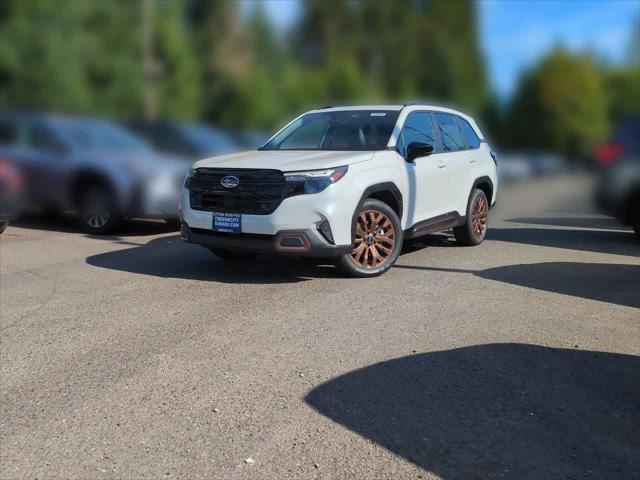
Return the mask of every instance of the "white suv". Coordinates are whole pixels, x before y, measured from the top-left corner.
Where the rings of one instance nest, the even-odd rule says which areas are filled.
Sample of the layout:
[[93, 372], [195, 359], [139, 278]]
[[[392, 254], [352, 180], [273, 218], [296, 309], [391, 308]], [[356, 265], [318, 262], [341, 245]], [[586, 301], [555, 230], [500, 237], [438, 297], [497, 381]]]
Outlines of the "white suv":
[[327, 107], [305, 113], [287, 125], [258, 150], [210, 158], [195, 163], [186, 178], [180, 201], [181, 237], [187, 241], [205, 246], [222, 259], [242, 260], [262, 252], [332, 258], [339, 267], [349, 275], [364, 277], [379, 275], [391, 267], [398, 258], [404, 239], [453, 228], [456, 240], [463, 245], [479, 245], [486, 233], [489, 207], [494, 204], [498, 188], [495, 157], [473, 119], [455, 110], [433, 106], [412, 104], [396, 106]]

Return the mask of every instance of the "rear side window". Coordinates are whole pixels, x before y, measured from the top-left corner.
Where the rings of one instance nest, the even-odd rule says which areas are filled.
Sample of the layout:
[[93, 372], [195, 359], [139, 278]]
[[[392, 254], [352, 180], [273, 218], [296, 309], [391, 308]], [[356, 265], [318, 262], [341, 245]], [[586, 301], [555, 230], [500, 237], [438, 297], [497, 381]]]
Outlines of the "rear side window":
[[432, 121], [431, 116], [428, 112], [411, 112], [408, 116], [404, 124], [398, 147], [402, 155], [406, 157], [406, 149], [409, 144], [415, 142], [432, 145], [435, 152], [436, 150], [435, 133]]
[[457, 151], [462, 150], [466, 147], [463, 138], [462, 133], [454, 116], [452, 115], [440, 113], [435, 113], [436, 119], [438, 126], [444, 152], [451, 151]]
[[481, 142], [474, 130], [468, 122], [460, 117], [458, 117], [458, 121], [463, 131], [466, 141], [468, 149], [475, 149], [479, 148]]

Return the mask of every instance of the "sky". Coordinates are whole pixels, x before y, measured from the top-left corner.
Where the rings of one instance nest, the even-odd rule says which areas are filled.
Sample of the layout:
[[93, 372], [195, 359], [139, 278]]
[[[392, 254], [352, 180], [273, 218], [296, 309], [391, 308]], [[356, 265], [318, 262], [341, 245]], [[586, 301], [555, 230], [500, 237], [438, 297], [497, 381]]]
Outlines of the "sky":
[[[521, 72], [531, 66], [555, 45], [560, 44], [573, 51], [592, 50], [601, 60], [615, 63], [624, 61], [628, 54], [632, 29], [639, 28], [640, 16], [640, 0], [478, 0], [479, 31], [483, 50], [487, 61], [490, 82], [500, 98], [507, 98], [514, 90]], [[300, 0], [264, 0], [267, 13], [278, 28], [284, 30], [293, 25], [301, 13]], [[248, 3], [256, 0], [244, 0]]]

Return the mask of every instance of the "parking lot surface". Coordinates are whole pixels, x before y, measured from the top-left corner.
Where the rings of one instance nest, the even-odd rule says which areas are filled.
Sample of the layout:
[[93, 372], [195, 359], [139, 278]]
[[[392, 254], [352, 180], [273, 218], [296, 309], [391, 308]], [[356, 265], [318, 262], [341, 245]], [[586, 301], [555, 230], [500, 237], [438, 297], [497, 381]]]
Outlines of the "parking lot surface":
[[9, 227], [0, 240], [0, 478], [514, 478], [640, 478], [640, 244], [630, 230], [592, 211], [588, 178], [562, 177], [506, 186], [490, 216], [488, 239], [479, 247], [459, 247], [449, 234], [432, 235], [407, 244], [397, 266], [381, 277], [367, 280], [341, 278], [333, 267], [308, 261], [263, 257], [242, 264], [224, 263], [199, 246], [185, 244], [162, 223], [134, 222], [120, 236], [90, 237], [78, 231], [70, 220], [22, 220]]

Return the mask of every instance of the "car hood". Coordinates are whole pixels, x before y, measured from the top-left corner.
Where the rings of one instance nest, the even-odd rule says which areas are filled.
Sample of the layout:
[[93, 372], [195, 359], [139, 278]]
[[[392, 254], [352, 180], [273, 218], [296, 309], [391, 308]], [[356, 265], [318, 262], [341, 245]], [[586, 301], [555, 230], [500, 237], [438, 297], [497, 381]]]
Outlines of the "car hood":
[[349, 152], [343, 151], [315, 151], [293, 150], [254, 150], [233, 154], [213, 157], [198, 161], [192, 166], [195, 168], [204, 167], [221, 168], [274, 169], [287, 172], [310, 170], [317, 170], [353, 164], [373, 159], [374, 151], [368, 151]]

